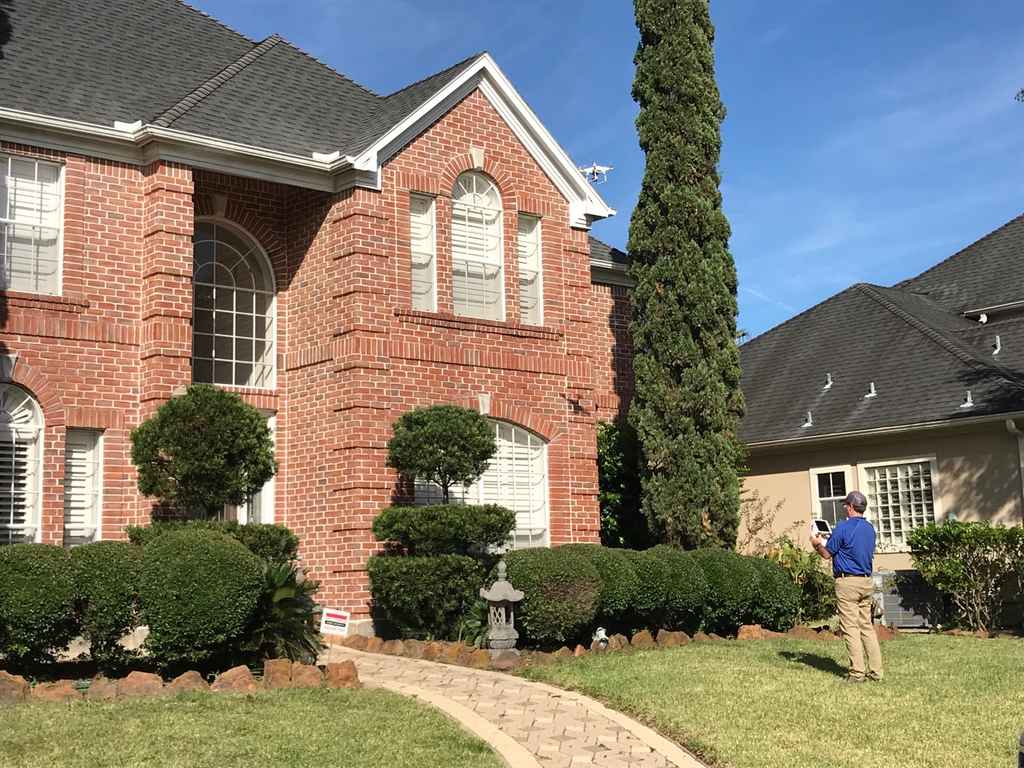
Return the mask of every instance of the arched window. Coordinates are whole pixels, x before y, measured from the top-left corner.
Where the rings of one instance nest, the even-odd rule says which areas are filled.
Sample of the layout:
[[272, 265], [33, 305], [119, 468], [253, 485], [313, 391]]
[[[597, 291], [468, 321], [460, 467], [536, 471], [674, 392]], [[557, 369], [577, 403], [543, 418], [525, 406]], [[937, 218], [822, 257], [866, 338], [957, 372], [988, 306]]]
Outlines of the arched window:
[[491, 320], [504, 320], [503, 259], [502, 234], [502, 205], [499, 190], [489, 178], [479, 172], [465, 172], [458, 177], [453, 188], [452, 213], [453, 303], [455, 314]]
[[251, 238], [228, 226], [213, 222], [197, 222], [193, 242], [194, 253], [193, 300], [193, 337], [192, 366], [194, 382], [267, 388], [274, 387], [275, 328], [274, 317], [274, 284], [268, 261], [258, 246]]
[[[478, 481], [466, 488], [456, 487], [451, 489], [450, 500], [474, 504], [497, 504], [512, 510], [516, 516], [516, 526], [513, 532], [511, 544], [514, 549], [547, 546], [550, 540], [549, 531], [547, 444], [543, 439], [528, 430], [507, 422], [492, 421], [495, 432], [497, 450], [487, 469]], [[441, 499], [440, 490], [434, 485], [416, 483], [416, 503], [436, 503]]]
[[42, 414], [36, 401], [24, 390], [12, 384], [0, 384], [0, 544], [31, 542], [36, 541], [40, 520], [40, 469], [42, 446]]

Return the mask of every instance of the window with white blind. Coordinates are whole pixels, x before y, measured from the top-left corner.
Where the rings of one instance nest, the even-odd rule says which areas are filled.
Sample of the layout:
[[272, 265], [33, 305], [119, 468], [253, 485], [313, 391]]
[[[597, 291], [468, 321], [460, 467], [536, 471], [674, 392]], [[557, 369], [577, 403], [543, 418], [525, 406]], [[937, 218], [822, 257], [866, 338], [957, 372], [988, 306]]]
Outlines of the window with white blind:
[[458, 177], [453, 188], [452, 213], [453, 306], [455, 314], [490, 320], [504, 320], [503, 252], [502, 241], [502, 204], [498, 189], [490, 179], [478, 172], [465, 172]]
[[411, 266], [411, 279], [412, 309], [431, 312], [436, 311], [436, 228], [434, 198], [424, 195], [412, 194], [410, 198]]
[[0, 289], [54, 295], [61, 294], [62, 186], [62, 169], [60, 165], [30, 158], [0, 155]]
[[543, 325], [542, 259], [541, 246], [541, 220], [535, 216], [519, 215], [517, 240], [518, 248], [519, 297], [520, 309], [520, 321], [526, 324]]
[[231, 227], [216, 222], [197, 222], [193, 239], [194, 259], [193, 295], [193, 382], [267, 388], [274, 387], [275, 339], [274, 284], [269, 262], [257, 244], [249, 237]]
[[32, 542], [37, 540], [40, 518], [40, 472], [42, 441], [42, 416], [38, 405], [31, 396], [16, 385], [0, 385], [0, 544]]
[[[510, 544], [514, 549], [545, 546], [549, 544], [548, 478], [547, 469], [547, 446], [544, 440], [527, 430], [507, 422], [493, 421], [498, 450], [481, 478], [470, 486], [451, 488], [450, 501], [475, 504], [494, 504], [506, 507], [515, 513], [516, 523]], [[441, 498], [440, 489], [432, 484], [416, 483], [416, 503], [439, 503]]]
[[877, 539], [877, 550], [882, 551], [908, 551], [906, 537], [914, 529], [936, 521], [936, 502], [933, 486], [933, 479], [937, 473], [934, 458], [911, 460], [888, 462], [863, 466], [864, 492], [868, 501], [867, 517], [875, 524]]
[[[268, 480], [261, 489], [243, 504], [238, 506], [226, 505], [221, 516], [222, 520], [233, 520], [243, 524], [270, 524], [275, 522], [275, 475]], [[265, 413], [272, 440], [276, 444], [276, 415]]]
[[830, 467], [811, 469], [812, 510], [814, 515], [829, 522], [832, 528], [847, 517], [843, 503], [849, 490], [849, 467]]
[[99, 431], [80, 429], [68, 429], [66, 435], [64, 491], [64, 546], [73, 546], [101, 539], [102, 482], [102, 437]]

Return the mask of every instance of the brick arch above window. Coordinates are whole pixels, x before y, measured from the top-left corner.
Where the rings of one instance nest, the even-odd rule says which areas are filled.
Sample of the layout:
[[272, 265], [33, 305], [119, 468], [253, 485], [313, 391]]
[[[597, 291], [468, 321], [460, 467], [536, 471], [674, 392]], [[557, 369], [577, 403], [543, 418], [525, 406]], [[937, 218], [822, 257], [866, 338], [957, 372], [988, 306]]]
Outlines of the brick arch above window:
[[[484, 415], [494, 420], [503, 421], [529, 430], [548, 443], [554, 442], [561, 436], [562, 430], [550, 419], [540, 415], [533, 409], [522, 406], [515, 400], [498, 396], [491, 396], [488, 410]], [[461, 399], [457, 404], [471, 410], [480, 411], [480, 402], [478, 396]]]
[[278, 256], [285, 252], [285, 244], [276, 231], [266, 220], [232, 198], [210, 194], [202, 194], [195, 197], [195, 219], [217, 220], [240, 229], [251, 238], [256, 241], [269, 259], [272, 267], [279, 263]]
[[478, 167], [472, 155], [468, 152], [457, 155], [446, 164], [440, 175], [438, 193], [447, 197], [451, 197], [456, 181], [460, 175], [466, 172], [474, 172], [481, 173], [489, 178], [495, 183], [502, 198], [505, 210], [514, 210], [514, 205], [521, 192], [516, 184], [513, 176], [509, 173], [497, 162], [486, 156], [482, 166]]
[[8, 383], [17, 385], [35, 399], [42, 411], [45, 424], [49, 427], [64, 426], [66, 422], [65, 404], [58, 388], [29, 363], [16, 355], [6, 355], [8, 361], [13, 361], [13, 365], [6, 363], [0, 366], [0, 383]]

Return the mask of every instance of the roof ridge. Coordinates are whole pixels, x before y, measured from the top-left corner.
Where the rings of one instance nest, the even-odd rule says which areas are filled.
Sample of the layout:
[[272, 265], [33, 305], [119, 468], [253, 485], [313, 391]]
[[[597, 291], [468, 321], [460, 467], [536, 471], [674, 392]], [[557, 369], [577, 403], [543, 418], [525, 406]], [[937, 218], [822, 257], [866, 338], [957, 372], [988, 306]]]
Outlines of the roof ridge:
[[483, 50], [469, 56], [443, 69], [421, 78], [413, 83], [408, 84], [397, 90], [382, 97], [385, 99], [389, 99], [402, 93], [433, 78], [440, 76], [469, 62], [487, 53], [487, 51]]
[[219, 19], [192, 5], [184, 0], [176, 0], [179, 4], [183, 6], [188, 10], [209, 20], [226, 30], [255, 45], [257, 41], [234, 29]]
[[349, 83], [377, 99], [383, 99], [384, 97], [340, 72], [315, 56], [304, 50], [288, 39], [281, 37], [281, 42], [287, 45], [303, 56], [313, 61], [333, 74], [340, 79]]
[[229, 65], [194, 89], [175, 104], [156, 117], [153, 122], [158, 125], [169, 127], [204, 99], [241, 72], [277, 44], [283, 40], [276, 32], [255, 46]]
[[782, 322], [743, 342], [740, 347], [746, 347], [765, 338], [779, 330], [793, 323], [802, 317], [816, 310], [831, 301], [854, 289], [857, 285], [853, 285], [845, 288], [836, 293], [826, 297], [817, 303], [794, 315], [788, 318]]

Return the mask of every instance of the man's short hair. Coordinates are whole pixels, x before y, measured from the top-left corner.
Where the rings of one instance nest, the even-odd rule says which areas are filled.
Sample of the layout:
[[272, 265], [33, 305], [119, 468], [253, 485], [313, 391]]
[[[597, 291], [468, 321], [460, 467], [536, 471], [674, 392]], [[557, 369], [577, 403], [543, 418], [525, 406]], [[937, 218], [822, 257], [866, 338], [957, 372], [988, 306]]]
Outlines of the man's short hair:
[[866, 497], [861, 492], [854, 490], [849, 493], [844, 499], [844, 503], [848, 504], [854, 508], [857, 512], [861, 513], [865, 512], [868, 504]]

